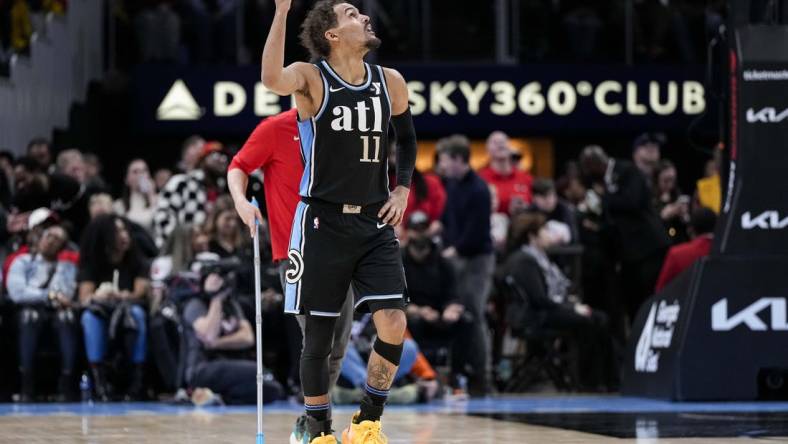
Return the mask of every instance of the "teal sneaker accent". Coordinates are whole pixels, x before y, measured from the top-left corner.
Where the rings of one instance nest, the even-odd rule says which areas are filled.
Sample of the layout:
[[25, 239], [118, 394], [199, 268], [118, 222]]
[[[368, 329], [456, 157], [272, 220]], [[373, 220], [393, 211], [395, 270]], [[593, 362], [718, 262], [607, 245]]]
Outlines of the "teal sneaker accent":
[[310, 438], [307, 431], [306, 426], [306, 416], [302, 415], [297, 419], [292, 432], [290, 436], [290, 444], [309, 444]]

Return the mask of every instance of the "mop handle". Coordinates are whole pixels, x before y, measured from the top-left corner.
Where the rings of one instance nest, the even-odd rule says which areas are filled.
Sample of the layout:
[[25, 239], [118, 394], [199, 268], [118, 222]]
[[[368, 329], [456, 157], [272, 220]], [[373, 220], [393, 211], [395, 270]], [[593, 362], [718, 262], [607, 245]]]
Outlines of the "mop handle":
[[[253, 239], [254, 258], [255, 294], [256, 354], [257, 374], [256, 372], [257, 395], [257, 425], [256, 444], [264, 444], [263, 423], [263, 375], [262, 352], [262, 326], [261, 303], [261, 278], [260, 273], [259, 228], [259, 221], [255, 218], [255, 229]], [[258, 202], [253, 197], [251, 203], [255, 208], [259, 208]]]

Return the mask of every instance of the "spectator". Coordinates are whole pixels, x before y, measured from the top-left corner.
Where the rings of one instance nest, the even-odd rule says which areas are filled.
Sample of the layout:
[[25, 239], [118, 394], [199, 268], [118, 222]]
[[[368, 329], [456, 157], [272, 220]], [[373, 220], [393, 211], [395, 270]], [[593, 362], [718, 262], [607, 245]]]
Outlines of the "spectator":
[[561, 271], [559, 266], [550, 261], [545, 251], [554, 245], [553, 237], [546, 228], [546, 217], [540, 213], [526, 212], [513, 217], [509, 238], [512, 252], [498, 271], [499, 276], [512, 278], [518, 292], [527, 298], [530, 310], [534, 311], [532, 321], [539, 324], [533, 327], [567, 332], [575, 340], [578, 359], [575, 366], [575, 373], [582, 388], [590, 391], [612, 389], [617, 385], [616, 366], [614, 361], [612, 336], [608, 328], [608, 319], [605, 314], [594, 310], [570, 296], [571, 282]]
[[12, 207], [20, 213], [25, 213], [41, 207], [49, 207], [50, 203], [49, 192], [49, 181], [47, 176], [40, 168], [40, 164], [30, 157], [25, 156], [18, 159], [14, 169], [14, 176], [15, 188], [12, 201]]
[[115, 213], [121, 215], [138, 224], [150, 232], [153, 233], [153, 216], [158, 197], [156, 193], [156, 188], [150, 175], [147, 163], [141, 159], [134, 159], [129, 164], [127, 168], [124, 187], [121, 198], [115, 201], [114, 206]]
[[77, 333], [73, 298], [75, 294], [78, 253], [66, 250], [68, 240], [66, 231], [62, 227], [55, 225], [46, 229], [29, 252], [17, 256], [11, 265], [8, 275], [7, 287], [10, 299], [19, 306], [18, 315], [20, 365], [22, 384], [22, 402], [32, 402], [35, 397], [35, 357], [41, 335], [45, 328], [51, 329], [51, 337], [56, 335], [61, 357], [60, 377], [58, 384], [58, 394], [61, 401], [72, 401], [76, 399], [74, 374], [77, 350]]
[[643, 301], [652, 294], [664, 256], [670, 241], [658, 216], [653, 208], [649, 188], [641, 171], [629, 162], [610, 159], [600, 146], [589, 146], [584, 149], [580, 158], [581, 167], [596, 194], [600, 196], [603, 210], [611, 223], [615, 238], [615, 249], [617, 257], [621, 264], [621, 273], [623, 292], [627, 297], [626, 303], [631, 322]]
[[617, 273], [616, 252], [614, 248], [615, 231], [604, 211], [602, 199], [593, 189], [586, 189], [580, 177], [570, 179], [576, 188], [575, 192], [579, 194], [582, 189], [582, 199], [575, 204], [575, 213], [578, 223], [578, 239], [583, 248], [580, 269], [582, 273], [582, 284], [584, 302], [596, 309], [602, 310], [609, 316], [611, 327], [617, 338], [624, 342], [628, 331], [628, 325], [626, 319], [626, 307], [621, 303]]
[[193, 227], [191, 234], [191, 245], [192, 251], [195, 256], [200, 253], [210, 252], [210, 236], [202, 229], [197, 227]]
[[712, 209], [717, 214], [719, 214], [722, 200], [722, 192], [720, 176], [720, 172], [722, 164], [722, 148], [721, 146], [714, 150], [713, 158], [707, 162], [705, 170], [705, 177], [697, 181], [696, 186], [696, 206], [700, 206]]
[[[164, 285], [167, 278], [176, 274], [189, 270], [189, 266], [195, 258], [192, 242], [194, 227], [178, 227], [173, 232], [164, 248], [161, 249], [160, 255], [153, 260], [151, 266], [151, 276], [153, 284], [160, 284]], [[156, 290], [155, 285], [153, 290]]]
[[438, 146], [440, 167], [446, 176], [447, 205], [442, 219], [444, 227], [443, 238], [446, 248], [443, 254], [453, 262], [459, 278], [460, 300], [473, 317], [473, 340], [469, 352], [473, 360], [472, 368], [474, 372], [470, 380], [469, 388], [472, 395], [485, 394], [489, 387], [490, 354], [488, 348], [489, 336], [486, 324], [485, 310], [490, 290], [494, 263], [490, 224], [491, 216], [491, 197], [486, 184], [469, 166], [470, 146], [467, 137], [456, 135], [439, 140]]
[[465, 308], [459, 301], [454, 271], [451, 264], [441, 256], [438, 246], [433, 242], [429, 234], [429, 225], [427, 216], [421, 212], [414, 212], [407, 221], [408, 242], [403, 251], [403, 263], [408, 284], [409, 304], [407, 308], [408, 328], [415, 340], [425, 348], [433, 349], [440, 348], [449, 348], [452, 352], [452, 377], [461, 374], [466, 356], [467, 344], [462, 344], [458, 339], [463, 338], [463, 331], [469, 330], [470, 321], [464, 316]]
[[542, 213], [546, 216], [548, 223], [548, 229], [552, 229], [558, 238], [562, 240], [561, 244], [572, 243], [577, 243], [579, 240], [579, 234], [575, 215], [573, 209], [559, 198], [553, 180], [540, 178], [534, 181], [532, 189], [533, 197], [533, 203], [532, 208]]
[[179, 224], [198, 225], [204, 223], [209, 207], [226, 188], [225, 174], [228, 166], [228, 155], [220, 143], [216, 142], [204, 143], [198, 161], [197, 168], [187, 173], [173, 176], [160, 193], [154, 215], [154, 232], [157, 246], [162, 247], [174, 228]]
[[181, 154], [181, 159], [178, 163], [177, 168], [183, 173], [188, 173], [197, 168], [204, 146], [206, 142], [203, 138], [197, 135], [192, 135], [183, 142]]
[[[48, 175], [41, 170], [40, 164], [30, 157], [21, 157], [14, 169], [16, 189], [11, 204], [13, 211], [8, 224], [10, 232], [15, 232], [26, 227], [26, 213], [37, 208], [48, 208], [58, 213], [71, 238], [78, 238], [89, 217], [87, 206], [90, 194], [86, 192], [86, 188], [73, 178], [64, 174], [56, 173]], [[78, 172], [78, 168], [71, 171]]]
[[[186, 355], [185, 378], [187, 385], [192, 388], [206, 388], [220, 395], [223, 401], [229, 404], [254, 404], [257, 392], [255, 382], [257, 368], [255, 361], [249, 358], [249, 353], [255, 342], [252, 326], [244, 317], [241, 307], [233, 298], [233, 285], [217, 273], [209, 273], [202, 282], [203, 296], [191, 299], [184, 308], [183, 319], [186, 326]], [[264, 380], [263, 395], [264, 402], [272, 402], [284, 398], [284, 392], [281, 386], [270, 378]]]
[[103, 170], [103, 166], [97, 155], [93, 153], [85, 153], [83, 156], [83, 160], [85, 168], [85, 184], [89, 189], [100, 190], [107, 190], [108, 188], [106, 182], [101, 175]]
[[208, 220], [205, 228], [207, 233], [211, 240], [209, 246], [211, 252], [216, 253], [219, 257], [224, 258], [242, 255], [249, 256], [249, 235], [244, 231], [243, 226], [234, 208], [234, 204], [230, 195], [223, 195], [217, 199], [216, 204]]
[[514, 160], [515, 153], [511, 147], [508, 136], [504, 132], [498, 131], [491, 133], [487, 140], [487, 148], [490, 159], [489, 165], [479, 171], [479, 176], [489, 184], [495, 186], [498, 194], [499, 204], [496, 211], [507, 214], [511, 214], [517, 210], [525, 208], [531, 201], [531, 186], [532, 178], [530, 174], [520, 169]]
[[33, 31], [30, 14], [30, 9], [26, 0], [13, 0], [11, 11], [11, 41], [13, 50], [18, 53], [26, 53], [29, 51], [30, 41]]
[[633, 144], [633, 149], [632, 158], [635, 165], [643, 175], [650, 189], [654, 188], [653, 178], [661, 159], [661, 147], [665, 141], [665, 136], [660, 133], [644, 133], [636, 138]]
[[682, 194], [677, 185], [677, 170], [673, 163], [667, 160], [663, 160], [660, 164], [655, 173], [654, 204], [655, 208], [661, 219], [667, 232], [671, 239], [673, 245], [688, 241], [687, 228], [687, 223], [689, 219], [689, 205], [691, 200], [689, 196]]
[[713, 242], [713, 233], [716, 225], [717, 217], [713, 210], [704, 207], [700, 207], [692, 212], [690, 223], [690, 234], [693, 240], [671, 247], [668, 252], [655, 287], [655, 291], [659, 292], [671, 281], [694, 263], [698, 259], [709, 255]]
[[87, 180], [87, 170], [84, 157], [80, 151], [76, 149], [69, 149], [63, 151], [58, 154], [56, 162], [56, 167], [58, 172], [72, 178], [81, 184], [86, 184]]
[[106, 193], [99, 193], [94, 195], [89, 199], [88, 206], [88, 211], [91, 220], [93, 220], [100, 216], [114, 213], [112, 197]]
[[[440, 220], [444, 210], [446, 202], [446, 193], [439, 177], [434, 174], [426, 174], [415, 168], [412, 176], [411, 191], [408, 198], [408, 204], [403, 215], [403, 221], [407, 221], [411, 214], [417, 211], [423, 212], [428, 218], [430, 225], [430, 231], [431, 235], [437, 235], [441, 230]], [[392, 190], [396, 185], [396, 143], [390, 143], [388, 159], [389, 165], [389, 185]]]
[[87, 307], [81, 318], [87, 355], [93, 377], [96, 394], [100, 400], [107, 400], [112, 394], [108, 386], [106, 362], [107, 352], [111, 342], [124, 348], [125, 358], [132, 363], [131, 382], [126, 392], [127, 399], [140, 399], [143, 395], [143, 370], [146, 357], [146, 318], [144, 306], [148, 291], [148, 270], [129, 233], [125, 220], [115, 215], [100, 215], [91, 222], [82, 243], [78, 277], [80, 302]]
[[24, 232], [17, 228], [17, 232], [21, 235], [19, 239], [15, 239], [20, 243], [11, 242], [13, 252], [6, 256], [2, 268], [2, 281], [6, 289], [8, 281], [7, 277], [8, 273], [15, 259], [20, 256], [28, 253], [35, 247], [42, 235], [44, 230], [55, 224], [58, 220], [57, 215], [50, 210], [42, 207], [27, 213], [25, 218], [20, 218], [25, 223]]
[[[144, 258], [151, 260], [159, 255], [159, 250], [156, 245], [149, 230], [138, 224], [128, 219], [124, 218], [125, 223], [133, 242]], [[100, 216], [115, 214], [112, 198], [109, 194], [103, 193], [98, 193], [90, 197], [89, 204], [89, 213], [92, 221]]]
[[565, 174], [558, 179], [556, 185], [557, 190], [561, 197], [570, 205], [576, 209], [586, 198], [587, 190], [582, 177], [579, 167], [576, 162], [568, 162], [565, 168]]
[[172, 171], [168, 168], [158, 168], [154, 173], [154, 179], [156, 191], [157, 193], [161, 191], [166, 185], [169, 180], [173, 175]]
[[103, 189], [94, 187], [97, 185], [88, 183], [87, 169], [82, 153], [75, 149], [69, 149], [58, 154], [56, 161], [56, 172], [49, 176], [49, 186], [51, 203], [50, 207], [58, 213], [64, 221], [68, 222], [67, 228], [72, 238], [78, 239], [89, 220], [89, 201], [92, 195], [103, 191]]
[[[235, 209], [232, 198], [228, 195], [223, 195], [217, 199], [216, 204], [208, 217], [204, 230], [209, 239], [208, 250], [223, 259], [235, 257], [240, 259], [242, 263], [253, 263], [253, 250], [248, 233], [245, 229]], [[268, 293], [263, 296], [269, 299], [281, 298], [281, 290], [278, 278], [271, 279], [272, 274], [266, 274], [266, 268], [272, 265], [269, 252], [265, 243], [267, 239], [267, 225], [262, 225], [260, 230], [261, 236], [261, 267], [263, 291]], [[254, 267], [244, 267], [237, 271], [237, 287], [240, 293], [237, 299], [250, 315], [249, 319], [253, 319], [254, 299], [251, 293], [254, 286]], [[280, 309], [267, 314], [278, 318], [283, 317], [283, 313]], [[274, 272], [272, 276], [278, 276], [278, 272]]]
[[52, 172], [52, 158], [50, 142], [44, 138], [34, 138], [28, 143], [26, 155], [34, 160], [38, 165], [40, 170], [47, 173]]

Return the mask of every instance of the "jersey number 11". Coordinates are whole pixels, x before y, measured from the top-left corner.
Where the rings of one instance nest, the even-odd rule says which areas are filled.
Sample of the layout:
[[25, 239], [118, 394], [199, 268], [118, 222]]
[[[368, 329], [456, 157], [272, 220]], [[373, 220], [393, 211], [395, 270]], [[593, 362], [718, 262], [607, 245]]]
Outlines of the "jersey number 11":
[[370, 159], [369, 154], [370, 149], [370, 145], [369, 136], [360, 136], [362, 140], [363, 144], [363, 157], [359, 160], [362, 162], [368, 162], [379, 163], [380, 161], [379, 154], [380, 156], [380, 136], [373, 136], [375, 147], [374, 157]]

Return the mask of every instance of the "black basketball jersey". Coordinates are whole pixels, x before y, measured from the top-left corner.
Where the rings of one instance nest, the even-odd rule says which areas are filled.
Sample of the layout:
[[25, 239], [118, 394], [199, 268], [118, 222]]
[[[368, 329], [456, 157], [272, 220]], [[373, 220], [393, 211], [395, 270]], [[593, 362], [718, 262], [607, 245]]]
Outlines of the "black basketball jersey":
[[352, 85], [342, 79], [330, 66], [327, 61], [323, 60], [316, 64], [323, 80], [324, 92], [320, 108], [313, 118], [299, 122], [300, 144], [305, 167], [300, 187], [300, 196], [320, 199], [332, 203], [364, 206], [386, 200], [389, 194], [388, 167], [388, 129], [391, 116], [391, 104], [383, 70], [380, 66], [364, 64], [366, 71], [365, 81], [359, 85]]

